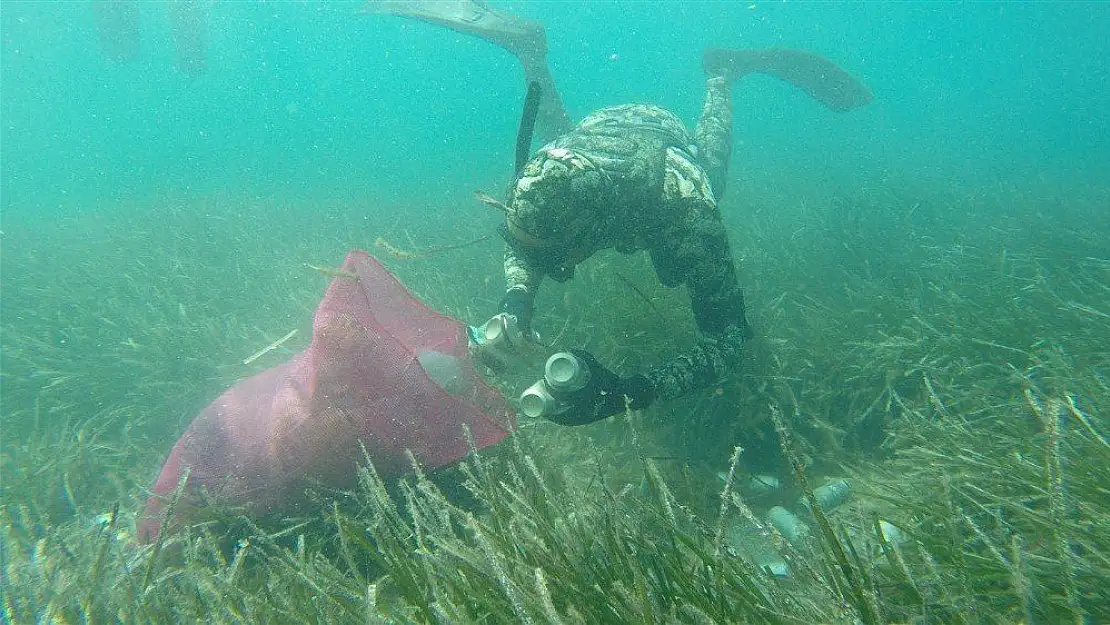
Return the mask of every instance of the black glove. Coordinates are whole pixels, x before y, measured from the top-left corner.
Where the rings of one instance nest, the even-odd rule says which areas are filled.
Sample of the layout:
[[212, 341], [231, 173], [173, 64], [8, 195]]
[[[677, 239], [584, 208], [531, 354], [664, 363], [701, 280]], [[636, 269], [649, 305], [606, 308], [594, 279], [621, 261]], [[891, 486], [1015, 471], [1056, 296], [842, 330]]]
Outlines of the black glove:
[[533, 312], [534, 295], [523, 288], [512, 288], [507, 291], [501, 301], [500, 312], [515, 316], [519, 329], [526, 335], [530, 335]]
[[655, 391], [648, 378], [641, 374], [622, 379], [602, 365], [586, 350], [571, 350], [572, 354], [591, 371], [589, 381], [585, 387], [576, 392], [566, 395], [563, 399], [570, 404], [568, 409], [549, 417], [551, 421], [563, 425], [582, 425], [595, 422], [626, 410], [626, 396], [632, 409], [641, 409], [650, 405], [655, 397]]

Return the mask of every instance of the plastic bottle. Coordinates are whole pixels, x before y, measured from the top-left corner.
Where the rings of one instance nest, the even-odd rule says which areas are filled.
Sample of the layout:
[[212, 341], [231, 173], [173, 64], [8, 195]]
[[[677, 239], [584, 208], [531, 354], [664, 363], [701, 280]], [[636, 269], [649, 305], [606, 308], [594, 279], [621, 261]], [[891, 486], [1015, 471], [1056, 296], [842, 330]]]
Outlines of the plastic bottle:
[[590, 369], [583, 365], [576, 356], [567, 352], [559, 352], [549, 357], [545, 364], [544, 379], [553, 393], [559, 394], [575, 392], [582, 389], [590, 382]]
[[451, 355], [442, 353], [435, 350], [421, 350], [418, 354], [418, 361], [431, 379], [452, 396], [459, 396], [465, 394], [473, 389], [473, 385], [468, 382], [458, 359]]
[[780, 480], [773, 475], [759, 474], [751, 476], [747, 482], [747, 490], [751, 495], [756, 496], [765, 495], [777, 490], [780, 488]]
[[[823, 511], [829, 511], [837, 507], [846, 501], [851, 496], [851, 484], [849, 480], [843, 478], [834, 480], [813, 490], [813, 494], [818, 504]], [[799, 509], [804, 510], [811, 513], [809, 502], [804, 496], [799, 498], [798, 505]]]
[[766, 518], [769, 523], [789, 542], [796, 545], [800, 544], [809, 533], [809, 527], [790, 511], [781, 506], [774, 506], [768, 512]]
[[519, 399], [520, 412], [530, 418], [537, 418], [546, 417], [559, 412], [560, 404], [549, 390], [545, 380], [541, 378], [534, 383], [523, 392]]
[[566, 410], [570, 407], [562, 398], [567, 394], [580, 390], [589, 383], [590, 371], [572, 353], [560, 352], [549, 357], [545, 363], [544, 376], [525, 390], [518, 399], [521, 413], [530, 418], [546, 417]]

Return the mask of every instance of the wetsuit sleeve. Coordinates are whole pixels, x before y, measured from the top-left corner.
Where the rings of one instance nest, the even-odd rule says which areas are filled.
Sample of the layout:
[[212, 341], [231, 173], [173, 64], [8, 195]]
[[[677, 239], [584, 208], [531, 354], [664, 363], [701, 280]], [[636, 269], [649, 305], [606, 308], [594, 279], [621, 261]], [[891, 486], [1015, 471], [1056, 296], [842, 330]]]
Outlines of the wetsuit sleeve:
[[667, 171], [664, 186], [664, 212], [671, 216], [663, 235], [651, 251], [653, 265], [662, 283], [668, 286], [686, 284], [699, 333], [699, 339], [691, 350], [649, 371], [648, 376], [658, 398], [665, 399], [681, 396], [692, 390], [710, 385], [734, 371], [740, 364], [743, 344], [751, 333], [746, 318], [743, 294], [738, 281], [726, 231], [713, 196], [705, 170], [691, 161], [688, 154], [676, 150], [667, 154]]
[[530, 330], [533, 316], [535, 296], [540, 282], [543, 276], [543, 272], [518, 253], [510, 246], [506, 246], [504, 266], [506, 280], [506, 293], [501, 302], [500, 312], [511, 314], [516, 317], [522, 329]]
[[655, 399], [664, 400], [683, 396], [694, 390], [706, 387], [726, 377], [738, 368], [742, 355], [742, 350], [747, 334], [746, 329], [731, 325], [723, 334], [716, 336], [704, 334], [700, 337], [694, 347], [668, 362], [650, 369], [646, 375], [655, 394]]
[[541, 269], [522, 255], [518, 254], [511, 246], [506, 246], [504, 261], [504, 269], [506, 284], [506, 290], [523, 289], [533, 294], [535, 293], [544, 275]]

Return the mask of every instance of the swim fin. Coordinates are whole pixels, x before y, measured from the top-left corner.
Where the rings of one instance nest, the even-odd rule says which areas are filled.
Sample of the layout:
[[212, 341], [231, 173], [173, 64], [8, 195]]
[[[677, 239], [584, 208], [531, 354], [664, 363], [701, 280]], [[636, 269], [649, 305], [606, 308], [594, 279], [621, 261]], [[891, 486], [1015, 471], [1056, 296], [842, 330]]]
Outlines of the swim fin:
[[364, 13], [379, 13], [415, 19], [452, 29], [458, 32], [479, 37], [506, 49], [523, 60], [535, 56], [543, 59], [546, 54], [546, 41], [542, 25], [536, 22], [521, 19], [509, 14], [499, 13], [488, 7], [485, 3], [474, 0], [369, 0], [363, 7]]
[[497, 12], [478, 0], [368, 0], [361, 9], [365, 13], [394, 15], [448, 28], [457, 32], [482, 38], [509, 51], [520, 60], [524, 69], [526, 84], [538, 83], [542, 91], [537, 124], [545, 141], [570, 128], [571, 122], [564, 109], [547, 64], [547, 43], [544, 28], [539, 22], [524, 19], [505, 13]]
[[750, 73], [760, 73], [780, 79], [797, 87], [831, 110], [840, 112], [848, 111], [862, 106], [874, 100], [871, 91], [859, 80], [829, 60], [805, 51], [790, 49], [769, 49], [757, 50], [709, 48], [704, 52], [703, 67], [707, 73], [724, 77], [730, 80], [736, 80]]

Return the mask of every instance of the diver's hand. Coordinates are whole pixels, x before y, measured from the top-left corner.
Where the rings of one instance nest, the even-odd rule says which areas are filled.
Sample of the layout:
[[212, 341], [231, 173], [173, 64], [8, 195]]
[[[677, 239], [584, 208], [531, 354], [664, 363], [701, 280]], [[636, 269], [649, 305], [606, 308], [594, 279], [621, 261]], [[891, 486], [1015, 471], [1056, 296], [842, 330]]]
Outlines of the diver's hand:
[[521, 332], [527, 336], [532, 334], [532, 324], [535, 294], [522, 287], [517, 287], [507, 290], [499, 306], [501, 313], [513, 316]]
[[562, 399], [569, 404], [568, 408], [548, 417], [551, 421], [563, 425], [582, 425], [595, 422], [626, 410], [626, 406], [633, 409], [641, 409], [650, 405], [655, 399], [655, 391], [647, 377], [642, 374], [624, 378], [617, 375], [599, 363], [593, 355], [584, 350], [571, 350], [572, 354], [585, 366], [589, 369], [589, 382], [580, 390], [566, 395]]
[[477, 361], [498, 372], [527, 368], [529, 361], [542, 356], [543, 349], [538, 335], [532, 330], [522, 331], [515, 316], [504, 313], [500, 313], [478, 327], [466, 326], [471, 356]]
[[480, 326], [467, 326], [467, 333], [470, 340], [473, 344], [482, 349], [503, 352], [531, 351], [540, 346], [540, 338], [535, 331], [528, 329], [522, 329], [518, 320], [515, 316], [507, 313], [498, 313]]

